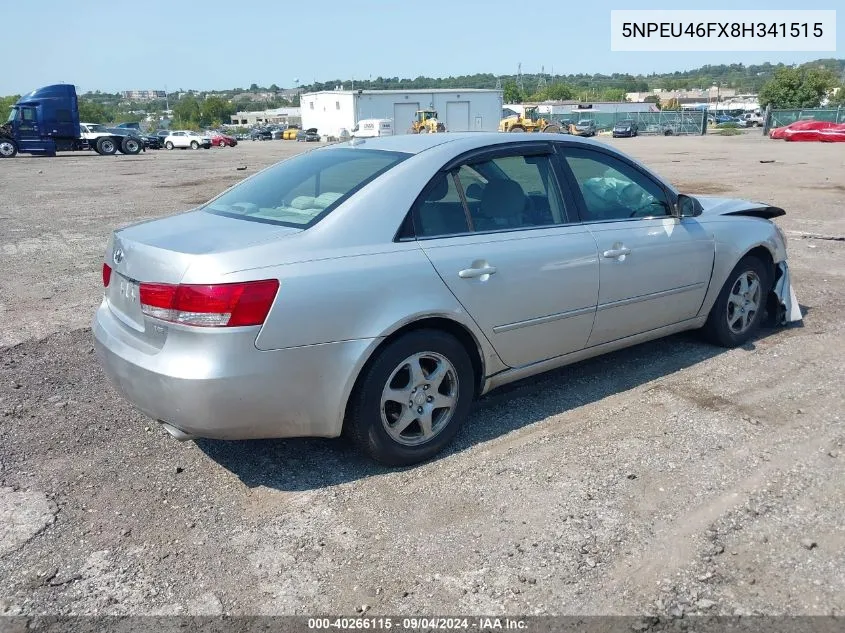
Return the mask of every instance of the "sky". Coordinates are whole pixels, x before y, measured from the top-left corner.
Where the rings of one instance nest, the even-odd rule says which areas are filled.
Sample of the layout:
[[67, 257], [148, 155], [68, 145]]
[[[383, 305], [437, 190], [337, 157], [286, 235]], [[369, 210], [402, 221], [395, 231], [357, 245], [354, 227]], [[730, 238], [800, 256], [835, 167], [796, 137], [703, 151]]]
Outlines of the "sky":
[[0, 96], [25, 93], [43, 85], [73, 82], [82, 92], [97, 90], [108, 92], [133, 89], [208, 90], [276, 84], [283, 88], [336, 79], [388, 77], [445, 76], [480, 73], [515, 74], [520, 61], [523, 73], [614, 73], [643, 74], [691, 69], [705, 64], [778, 62], [799, 63], [823, 57], [845, 57], [845, 6], [838, 7], [837, 53], [611, 52], [610, 47], [610, 10], [615, 9], [836, 9], [841, 0], [819, 0], [808, 6], [795, 0], [756, 0], [738, 1], [707, 0], [626, 2], [599, 0], [584, 2], [497, 0], [322, 0], [313, 3], [270, 0], [147, 0], [140, 2], [106, 0], [39, 0], [36, 12], [28, 1], [3, 1], [5, 54], [0, 79]]

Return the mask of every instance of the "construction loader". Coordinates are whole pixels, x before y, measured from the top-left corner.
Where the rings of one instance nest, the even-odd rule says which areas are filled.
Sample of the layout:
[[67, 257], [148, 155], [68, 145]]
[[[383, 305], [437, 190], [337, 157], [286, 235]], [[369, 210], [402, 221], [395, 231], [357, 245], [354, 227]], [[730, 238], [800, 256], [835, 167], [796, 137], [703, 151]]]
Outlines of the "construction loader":
[[416, 118], [412, 123], [410, 130], [411, 133], [429, 133], [446, 132], [446, 128], [444, 124], [438, 120], [438, 114], [436, 110], [430, 109], [416, 111]]
[[562, 127], [541, 117], [538, 110], [538, 106], [525, 106], [523, 115], [516, 114], [505, 118], [500, 121], [499, 128], [499, 132], [512, 132], [516, 133], [525, 132], [537, 132], [560, 133]]

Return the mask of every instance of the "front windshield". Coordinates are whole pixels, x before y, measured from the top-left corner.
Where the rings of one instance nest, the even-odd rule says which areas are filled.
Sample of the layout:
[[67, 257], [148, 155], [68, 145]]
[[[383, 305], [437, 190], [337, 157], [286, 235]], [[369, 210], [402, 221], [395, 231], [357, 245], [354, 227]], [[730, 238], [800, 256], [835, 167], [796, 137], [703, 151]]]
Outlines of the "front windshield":
[[246, 220], [304, 228], [311, 226], [363, 186], [407, 158], [409, 154], [344, 147], [308, 152], [282, 162], [243, 182], [206, 205], [203, 210], [214, 214]]
[[578, 123], [578, 125], [590, 125], [592, 121], [588, 120], [580, 120]]
[[100, 124], [90, 124], [87, 126], [90, 132], [109, 132], [108, 128], [104, 125]]
[[16, 107], [12, 107], [9, 114], [8, 119], [7, 117], [6, 123], [10, 123], [14, 121], [16, 118], [18, 110]]

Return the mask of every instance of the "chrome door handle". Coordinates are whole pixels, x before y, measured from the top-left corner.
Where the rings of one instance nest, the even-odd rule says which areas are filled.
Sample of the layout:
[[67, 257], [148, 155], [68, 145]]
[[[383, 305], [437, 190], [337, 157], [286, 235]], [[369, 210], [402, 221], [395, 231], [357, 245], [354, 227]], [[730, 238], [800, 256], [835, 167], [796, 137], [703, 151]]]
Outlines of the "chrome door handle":
[[459, 271], [459, 277], [464, 279], [481, 277], [487, 275], [491, 275], [496, 273], [497, 269], [491, 266], [482, 266], [484, 267], [470, 268]]
[[621, 247], [604, 251], [602, 255], [606, 258], [618, 258], [622, 256], [631, 254], [631, 249], [625, 247]]

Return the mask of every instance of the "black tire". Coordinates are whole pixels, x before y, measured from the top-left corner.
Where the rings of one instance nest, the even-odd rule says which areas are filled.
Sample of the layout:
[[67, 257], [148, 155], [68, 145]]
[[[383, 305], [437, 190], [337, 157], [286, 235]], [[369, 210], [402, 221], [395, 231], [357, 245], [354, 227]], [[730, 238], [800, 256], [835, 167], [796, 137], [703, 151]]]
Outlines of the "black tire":
[[18, 152], [18, 148], [15, 141], [11, 139], [7, 138], [2, 138], [0, 141], [0, 158], [12, 158], [16, 156]]
[[168, 141], [165, 144], [165, 148], [168, 150], [172, 150], [174, 149], [174, 145], [172, 142]]
[[[475, 389], [475, 377], [471, 360], [462, 344], [450, 334], [436, 330], [417, 330], [404, 335], [386, 346], [364, 370], [350, 399], [344, 431], [362, 451], [378, 462], [390, 466], [405, 466], [415, 464], [429, 459], [441, 451], [451, 442], [470, 411]], [[445, 358], [452, 366], [456, 375], [456, 399], [454, 409], [442, 428], [427, 441], [411, 446], [399, 442], [389, 434], [383, 419], [381, 397], [389, 379], [405, 360], [414, 354], [434, 353]], [[408, 428], [413, 428], [415, 421]]]
[[131, 155], [136, 155], [140, 153], [143, 147], [142, 142], [134, 138], [130, 137], [126, 137], [122, 140], [120, 149], [124, 154]]
[[191, 150], [195, 150], [199, 149], [199, 143], [196, 141], [191, 141], [190, 146]]
[[[768, 301], [768, 296], [773, 282], [768, 268], [758, 257], [751, 255], [746, 255], [731, 272], [721, 290], [702, 329], [702, 333], [707, 340], [713, 344], [728, 348], [732, 348], [740, 346], [756, 335], [763, 321]], [[742, 276], [750, 273], [755, 275], [759, 281], [760, 287], [759, 303], [747, 328], [740, 332], [733, 331], [729, 325], [730, 313], [729, 308], [730, 298]]]
[[114, 155], [118, 148], [117, 143], [111, 137], [99, 137], [96, 141], [95, 148], [98, 153], [102, 155]]

